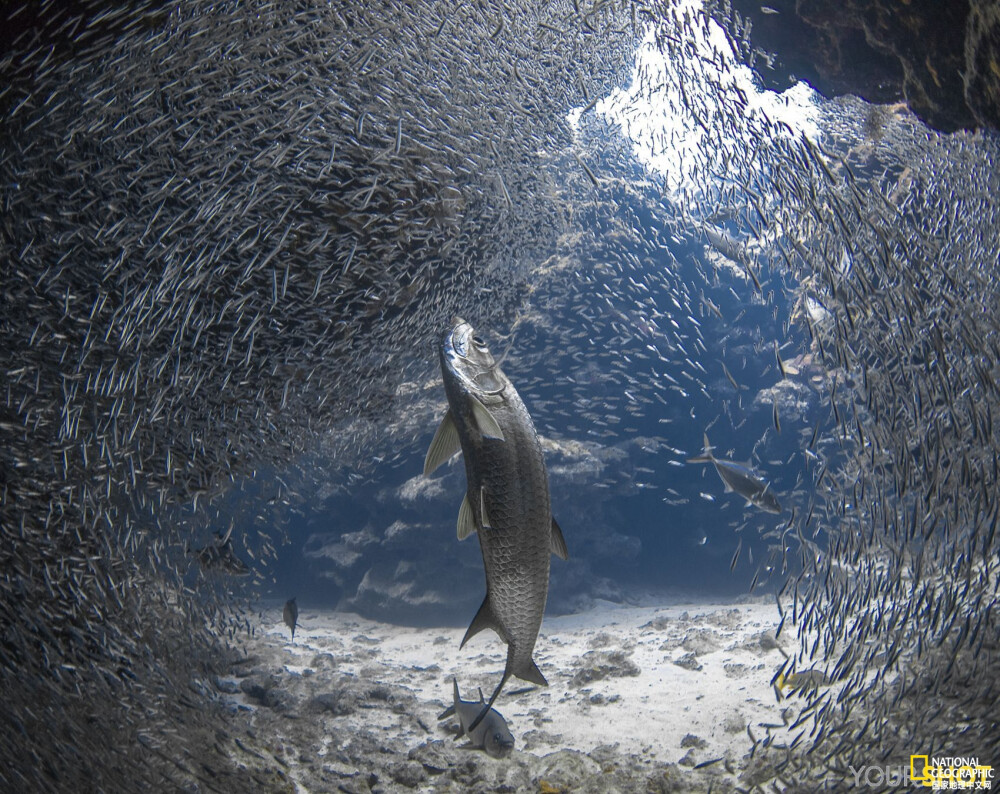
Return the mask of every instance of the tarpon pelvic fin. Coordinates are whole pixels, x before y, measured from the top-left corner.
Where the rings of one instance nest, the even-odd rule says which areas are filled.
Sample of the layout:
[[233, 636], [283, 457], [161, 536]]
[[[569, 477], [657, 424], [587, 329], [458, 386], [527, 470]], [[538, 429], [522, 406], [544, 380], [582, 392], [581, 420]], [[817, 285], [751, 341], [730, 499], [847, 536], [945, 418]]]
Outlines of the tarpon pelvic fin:
[[460, 439], [456, 425], [450, 409], [449, 409], [438, 427], [426, 454], [423, 471], [425, 476], [430, 474], [455, 454], [461, 451]]
[[[459, 540], [463, 540], [468, 537], [476, 531], [477, 527], [475, 520], [474, 513], [467, 493], [463, 498], [459, 511], [457, 526], [457, 535]], [[479, 500], [480, 504], [480, 514], [482, 518], [482, 526], [488, 530], [492, 525], [487, 510], [485, 500], [485, 489], [481, 487]]]
[[483, 529], [489, 529], [493, 526], [487, 511], [485, 499], [485, 488], [480, 488], [480, 512]]
[[551, 524], [551, 552], [563, 560], [567, 560], [569, 555], [567, 546], [559, 526], [553, 516]]
[[476, 526], [472, 509], [466, 493], [459, 510], [457, 525], [457, 536], [460, 541], [468, 537], [476, 531]]

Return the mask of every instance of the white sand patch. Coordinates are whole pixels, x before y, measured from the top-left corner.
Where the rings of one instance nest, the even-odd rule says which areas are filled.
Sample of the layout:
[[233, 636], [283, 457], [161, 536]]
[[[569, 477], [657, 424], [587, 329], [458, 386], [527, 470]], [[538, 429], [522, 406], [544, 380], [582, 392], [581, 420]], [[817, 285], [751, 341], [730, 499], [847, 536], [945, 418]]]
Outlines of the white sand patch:
[[[520, 751], [542, 756], [564, 748], [588, 753], [606, 744], [642, 760], [693, 765], [721, 757], [737, 768], [750, 746], [746, 725], [760, 736], [759, 723], [781, 723], [781, 708], [769, 683], [785, 657], [768, 640], [779, 623], [774, 604], [698, 605], [659, 607], [624, 607], [604, 603], [589, 612], [545, 619], [534, 657], [550, 685], [541, 689], [512, 678], [494, 706], [507, 720]], [[451, 678], [456, 675], [464, 699], [473, 699], [479, 686], [488, 697], [499, 680], [505, 661], [505, 645], [490, 632], [483, 632], [460, 650], [462, 628], [409, 628], [374, 622], [349, 613], [316, 612], [302, 605], [295, 641], [290, 643], [279, 609], [264, 610], [264, 632], [254, 642], [253, 652], [268, 656], [306, 691], [315, 681], [316, 695], [328, 690], [321, 668], [334, 667], [339, 675], [406, 689], [416, 698], [418, 712], [405, 721], [392, 713], [361, 709], [348, 717], [364, 728], [394, 733], [412, 744], [448, 736], [436, 715], [451, 703]]]

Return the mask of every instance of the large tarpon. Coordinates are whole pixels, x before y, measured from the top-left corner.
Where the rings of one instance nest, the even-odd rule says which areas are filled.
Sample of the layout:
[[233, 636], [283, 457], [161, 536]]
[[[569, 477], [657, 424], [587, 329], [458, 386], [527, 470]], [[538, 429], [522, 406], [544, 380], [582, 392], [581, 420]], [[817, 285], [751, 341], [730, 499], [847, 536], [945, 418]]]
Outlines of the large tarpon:
[[547, 473], [542, 450], [529, 414], [514, 387], [470, 324], [457, 317], [445, 336], [441, 350], [442, 372], [449, 408], [432, 441], [425, 460], [424, 475], [429, 474], [458, 451], [463, 451], [468, 486], [459, 511], [457, 529], [460, 541], [477, 531], [484, 562], [487, 589], [485, 599], [462, 640], [462, 645], [483, 629], [492, 628], [509, 646], [504, 674], [488, 703], [467, 730], [472, 731], [489, 711], [510, 675], [544, 686], [548, 684], [532, 657], [547, 598], [551, 552], [566, 560], [568, 554], [562, 534], [551, 514]]

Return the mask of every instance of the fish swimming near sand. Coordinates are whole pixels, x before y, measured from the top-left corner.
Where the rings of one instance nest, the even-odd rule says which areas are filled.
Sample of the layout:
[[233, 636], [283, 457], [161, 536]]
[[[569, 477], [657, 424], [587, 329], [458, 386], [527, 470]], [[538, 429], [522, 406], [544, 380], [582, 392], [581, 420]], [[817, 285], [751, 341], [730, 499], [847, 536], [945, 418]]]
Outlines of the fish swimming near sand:
[[702, 455], [688, 459], [687, 463], [712, 463], [723, 482], [727, 492], [734, 492], [746, 499], [748, 503], [770, 513], [780, 513], [782, 509], [768, 482], [746, 467], [728, 460], [721, 460], [714, 457], [707, 435], [704, 434], [704, 451]]
[[489, 711], [510, 675], [543, 686], [548, 684], [532, 657], [546, 604], [551, 553], [565, 560], [569, 555], [560, 529], [551, 514], [547, 472], [541, 447], [529, 414], [518, 394], [472, 326], [462, 318], [454, 318], [440, 351], [443, 379], [450, 406], [431, 443], [425, 460], [424, 475], [428, 475], [459, 451], [463, 452], [468, 486], [459, 511], [457, 529], [459, 540], [478, 532], [485, 570], [487, 593], [461, 644], [488, 627], [509, 645], [504, 674], [488, 703], [467, 730], [473, 731]]
[[204, 569], [209, 570], [217, 570], [231, 575], [242, 576], [249, 575], [251, 571], [248, 565], [235, 554], [231, 538], [233, 530], [232, 524], [226, 534], [217, 533], [213, 542], [200, 549], [193, 550]]
[[284, 623], [291, 629], [291, 639], [294, 640], [294, 636], [298, 615], [298, 610], [295, 596], [284, 604], [283, 617]]
[[831, 676], [819, 670], [812, 669], [804, 671], [791, 672], [786, 675], [782, 672], [778, 674], [774, 685], [779, 693], [785, 696], [791, 693], [803, 693], [807, 694], [819, 688], [830, 686], [837, 682]]
[[471, 725], [479, 716], [486, 704], [481, 691], [479, 701], [461, 701], [457, 680], [453, 679], [453, 704], [438, 716], [439, 720], [455, 715], [458, 717], [460, 725], [459, 737], [468, 735], [471, 748], [482, 749], [493, 758], [503, 758], [510, 754], [514, 746], [514, 739], [503, 716], [494, 709], [490, 708], [484, 717], [480, 719], [474, 730]]

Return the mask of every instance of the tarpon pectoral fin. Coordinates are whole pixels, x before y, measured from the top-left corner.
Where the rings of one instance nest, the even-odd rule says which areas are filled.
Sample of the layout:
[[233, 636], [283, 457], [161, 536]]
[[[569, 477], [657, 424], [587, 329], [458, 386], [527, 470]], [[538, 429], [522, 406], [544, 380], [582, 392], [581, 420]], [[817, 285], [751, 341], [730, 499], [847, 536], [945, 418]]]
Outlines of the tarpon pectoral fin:
[[561, 559], [568, 560], [568, 549], [560, 528], [553, 516], [551, 523], [551, 552]]
[[505, 635], [493, 612], [489, 597], [489, 592], [486, 597], [468, 629], [460, 644], [460, 648], [464, 647], [468, 640], [483, 630], [488, 628], [494, 630], [500, 637], [506, 641]]
[[450, 706], [436, 718], [439, 720], [442, 720], [455, 714], [456, 710], [454, 706]]
[[450, 408], [438, 427], [425, 458], [423, 473], [426, 477], [455, 454], [461, 450], [460, 438]]
[[505, 437], [499, 425], [486, 407], [474, 396], [470, 395], [469, 400], [472, 410], [474, 420], [480, 432], [484, 437], [496, 439], [504, 441]]
[[464, 497], [459, 511], [457, 523], [457, 534], [459, 541], [463, 540], [476, 531], [476, 526], [473, 511], [466, 494]]
[[485, 499], [485, 488], [480, 488], [480, 503], [482, 523], [484, 529], [491, 529], [493, 525], [486, 508]]

